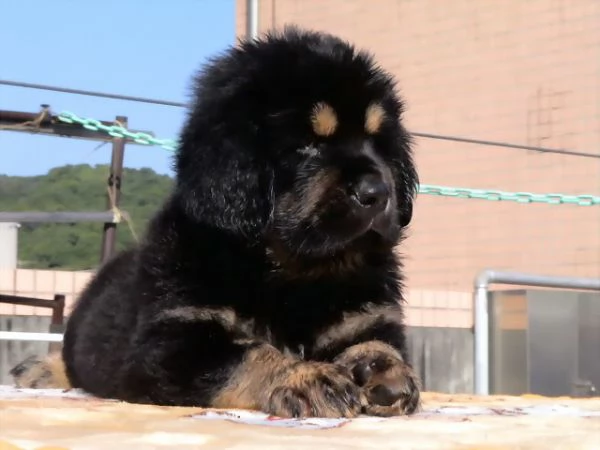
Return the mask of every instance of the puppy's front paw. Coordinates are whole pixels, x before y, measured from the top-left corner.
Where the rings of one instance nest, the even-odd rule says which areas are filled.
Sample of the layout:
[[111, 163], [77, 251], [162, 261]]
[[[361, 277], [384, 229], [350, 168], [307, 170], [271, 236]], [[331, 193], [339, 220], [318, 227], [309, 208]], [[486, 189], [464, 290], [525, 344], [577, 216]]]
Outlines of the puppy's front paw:
[[332, 364], [309, 362], [301, 362], [291, 367], [280, 385], [276, 386], [269, 399], [268, 412], [279, 417], [327, 417], [331, 418], [352, 417], [358, 416], [366, 402], [361, 390], [354, 382], [351, 375], [347, 369]]
[[348, 368], [352, 373], [356, 384], [362, 387], [368, 405], [364, 409], [365, 414], [381, 416], [407, 415], [416, 412], [420, 407], [419, 380], [410, 366], [404, 362], [396, 350], [386, 344], [377, 341], [373, 341], [352, 346], [336, 358], [334, 362]]

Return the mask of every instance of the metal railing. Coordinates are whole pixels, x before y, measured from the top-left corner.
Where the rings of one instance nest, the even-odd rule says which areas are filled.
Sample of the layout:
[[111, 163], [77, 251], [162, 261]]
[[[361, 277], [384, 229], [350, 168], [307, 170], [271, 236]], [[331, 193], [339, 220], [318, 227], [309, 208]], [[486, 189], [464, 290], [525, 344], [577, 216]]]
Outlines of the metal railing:
[[502, 284], [538, 287], [561, 288], [580, 290], [600, 291], [600, 278], [582, 278], [560, 277], [537, 275], [514, 272], [507, 272], [491, 270], [485, 270], [476, 277], [474, 285], [474, 357], [475, 393], [479, 395], [489, 395], [489, 369], [490, 361], [489, 340], [490, 324], [488, 307], [489, 299], [489, 285], [494, 284]]
[[0, 294], [0, 303], [25, 306], [47, 308], [52, 309], [50, 333], [27, 332], [13, 331], [0, 331], [0, 340], [23, 341], [41, 341], [52, 342], [50, 345], [50, 351], [57, 350], [60, 344], [55, 344], [62, 341], [62, 333], [57, 331], [61, 331], [64, 326], [65, 294], [56, 294], [52, 300], [28, 297]]

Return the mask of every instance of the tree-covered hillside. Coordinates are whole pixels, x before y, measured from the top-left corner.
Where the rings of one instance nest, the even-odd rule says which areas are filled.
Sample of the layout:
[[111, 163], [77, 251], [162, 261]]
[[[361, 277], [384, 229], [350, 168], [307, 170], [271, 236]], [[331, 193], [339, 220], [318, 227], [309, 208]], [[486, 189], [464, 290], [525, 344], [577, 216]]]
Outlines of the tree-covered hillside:
[[[45, 176], [19, 177], [0, 175], [0, 211], [107, 211], [107, 197], [106, 182], [109, 172], [108, 165], [91, 166], [87, 165], [70, 165], [51, 169]], [[96, 268], [100, 257], [103, 224], [99, 223], [81, 223], [79, 224], [22, 224], [19, 233], [19, 263], [21, 267], [31, 268], [82, 269]], [[172, 179], [167, 176], [157, 174], [152, 169], [125, 169], [121, 189], [120, 208], [128, 212], [138, 235], [143, 232], [150, 217], [158, 208], [168, 193], [172, 184]], [[118, 225], [117, 248], [122, 248], [132, 242], [133, 238], [126, 223], [122, 222]]]

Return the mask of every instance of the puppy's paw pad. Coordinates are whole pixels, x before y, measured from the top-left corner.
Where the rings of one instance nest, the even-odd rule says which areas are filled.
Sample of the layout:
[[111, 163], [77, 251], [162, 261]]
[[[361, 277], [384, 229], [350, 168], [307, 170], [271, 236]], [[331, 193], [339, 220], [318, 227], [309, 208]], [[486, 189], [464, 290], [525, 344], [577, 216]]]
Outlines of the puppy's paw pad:
[[394, 351], [374, 350], [372, 346], [364, 345], [364, 350], [358, 346], [345, 354], [340, 355], [336, 362], [346, 367], [350, 370], [357, 385], [361, 386], [369, 404], [364, 410], [368, 414], [389, 416], [393, 415], [412, 414], [420, 408], [420, 384], [418, 378], [410, 366], [403, 361]]

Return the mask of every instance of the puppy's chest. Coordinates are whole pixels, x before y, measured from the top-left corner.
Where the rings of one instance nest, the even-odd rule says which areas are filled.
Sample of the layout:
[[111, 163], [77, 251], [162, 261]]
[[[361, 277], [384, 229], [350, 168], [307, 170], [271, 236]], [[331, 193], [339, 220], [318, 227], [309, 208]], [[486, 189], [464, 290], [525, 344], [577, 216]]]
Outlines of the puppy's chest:
[[345, 312], [353, 310], [360, 304], [365, 302], [364, 297], [355, 292], [351, 297], [339, 297], [333, 294], [328, 295], [320, 292], [303, 293], [299, 290], [294, 292], [283, 292], [264, 303], [256, 315], [255, 328], [258, 337], [267, 341], [283, 352], [301, 358], [309, 358], [320, 333], [337, 324]]
[[316, 340], [318, 329], [322, 327], [324, 322], [323, 318], [304, 312], [303, 314], [289, 315], [281, 314], [281, 311], [276, 311], [268, 316], [262, 315], [256, 318], [254, 325], [254, 331], [255, 337], [269, 343], [284, 353], [302, 359], [309, 356], [312, 348]]

